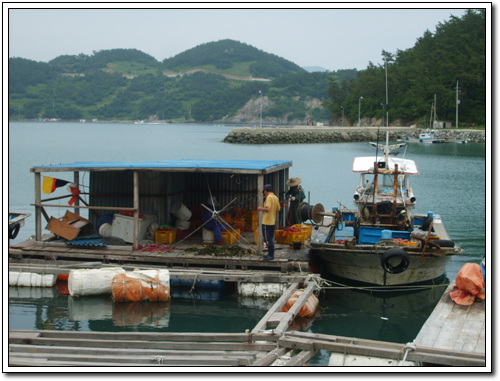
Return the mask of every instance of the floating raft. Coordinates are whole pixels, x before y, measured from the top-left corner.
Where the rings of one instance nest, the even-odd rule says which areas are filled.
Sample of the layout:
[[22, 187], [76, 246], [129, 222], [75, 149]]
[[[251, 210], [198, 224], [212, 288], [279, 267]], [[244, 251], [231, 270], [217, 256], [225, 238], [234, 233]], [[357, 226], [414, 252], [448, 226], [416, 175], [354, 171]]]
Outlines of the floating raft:
[[[149, 266], [162, 265], [168, 268], [176, 267], [191, 268], [209, 267], [223, 269], [238, 269], [243, 270], [254, 269], [271, 270], [283, 272], [297, 271], [304, 272], [309, 272], [310, 268], [309, 259], [309, 250], [295, 250], [289, 245], [276, 244], [275, 259], [270, 261], [263, 260], [263, 256], [249, 250], [241, 255], [224, 256], [204, 255], [191, 249], [196, 248], [203, 250], [206, 246], [188, 241], [168, 251], [151, 252], [135, 250], [130, 246], [108, 245], [104, 247], [85, 247], [40, 241], [30, 240], [9, 246], [9, 253], [10, 263], [55, 263], [63, 261], [97, 261], [107, 264], [128, 264], [138, 266]], [[254, 240], [253, 233], [249, 232], [247, 241]], [[229, 250], [234, 245], [227, 245]]]
[[476, 301], [472, 305], [468, 306], [459, 305], [452, 301], [449, 294], [453, 289], [455, 283], [453, 282], [446, 290], [414, 341], [415, 345], [421, 345], [438, 349], [444, 349], [468, 353], [472, 356], [482, 355], [484, 359], [486, 351], [486, 336], [485, 301]]

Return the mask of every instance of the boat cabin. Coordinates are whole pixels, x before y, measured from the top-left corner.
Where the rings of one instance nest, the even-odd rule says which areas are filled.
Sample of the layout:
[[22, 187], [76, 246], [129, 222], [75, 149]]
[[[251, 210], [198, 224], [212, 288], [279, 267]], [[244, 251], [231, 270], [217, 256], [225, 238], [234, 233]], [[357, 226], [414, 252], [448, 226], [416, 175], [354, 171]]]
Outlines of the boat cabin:
[[398, 230], [407, 230], [409, 222], [406, 217], [410, 215], [410, 209], [414, 208], [416, 199], [410, 184], [410, 176], [419, 174], [416, 163], [412, 160], [393, 157], [388, 155], [377, 157], [356, 157], [353, 162], [352, 171], [360, 174], [360, 184], [355, 188], [354, 197], [362, 223], [372, 225], [384, 226]]
[[[74, 223], [80, 215], [85, 221], [84, 212], [88, 214], [87, 219], [96, 227], [99, 220], [108, 215], [127, 214], [132, 228], [131, 243], [136, 250], [142, 233], [141, 221], [155, 221], [158, 225], [175, 225], [180, 204], [190, 210], [194, 219], [203, 211], [202, 203], [206, 205], [209, 198], [215, 198], [219, 204], [217, 210], [233, 208], [255, 210], [257, 206], [263, 204], [263, 188], [265, 184], [271, 184], [277, 197], [286, 191], [286, 182], [292, 162], [280, 160], [167, 160], [150, 162], [78, 162], [66, 164], [45, 165], [32, 167], [31, 171], [35, 176], [35, 207], [36, 241], [42, 241], [43, 216], [48, 223], [51, 219], [48, 210], [54, 208], [70, 209], [68, 224]], [[64, 187], [69, 182], [68, 193], [62, 196], [42, 198], [47, 179], [55, 184], [59, 181]], [[261, 228], [258, 232], [258, 252], [262, 250]], [[279, 214], [278, 221], [284, 221], [284, 211]], [[260, 228], [261, 222], [260, 216], [258, 223]]]

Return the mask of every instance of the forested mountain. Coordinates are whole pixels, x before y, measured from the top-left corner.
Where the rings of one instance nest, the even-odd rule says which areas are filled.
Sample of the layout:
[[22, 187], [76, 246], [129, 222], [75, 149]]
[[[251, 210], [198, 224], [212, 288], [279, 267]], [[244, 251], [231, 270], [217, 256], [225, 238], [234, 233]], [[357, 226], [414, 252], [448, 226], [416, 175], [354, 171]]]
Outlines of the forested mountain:
[[9, 58], [9, 119], [29, 119], [46, 118], [67, 119], [134, 120], [213, 121], [228, 120], [245, 122], [254, 119], [257, 115], [248, 116], [243, 120], [237, 116], [238, 111], [262, 93], [268, 106], [262, 116], [270, 121], [284, 123], [295, 121], [302, 124], [307, 119], [329, 120], [328, 112], [320, 105], [326, 98], [327, 78], [332, 75], [340, 79], [356, 78], [357, 70], [340, 71], [338, 76], [334, 73], [308, 73], [292, 62], [236, 41], [223, 40], [218, 42], [203, 44], [160, 63], [150, 56], [135, 49], [118, 49], [95, 52], [89, 56], [83, 54], [71, 56], [64, 55], [45, 63], [18, 58]]
[[246, 44], [232, 40], [227, 39], [216, 42], [212, 42], [200, 45], [163, 61], [163, 67], [165, 70], [178, 71], [186, 71], [196, 68], [205, 68], [214, 73], [222, 73], [271, 79], [291, 73], [300, 73], [306, 71], [292, 62], [279, 57], [265, 52]]
[[[385, 107], [386, 85], [385, 65], [376, 66], [370, 62], [365, 70], [348, 69], [335, 72], [308, 72], [289, 61], [237, 41], [223, 40], [198, 46], [161, 62], [137, 49], [117, 49], [95, 52], [91, 55], [60, 56], [47, 63], [18, 58], [9, 58], [9, 119], [53, 118], [70, 120], [87, 119], [110, 120], [147, 120], [254, 123], [259, 121], [261, 96], [264, 122], [304, 124], [319, 121], [340, 125], [342, 108], [345, 116], [344, 125], [357, 125], [360, 104], [363, 125], [381, 122]], [[485, 12], [481, 10], [470, 10], [461, 18], [453, 17], [438, 26], [435, 33], [426, 32], [411, 49], [394, 53], [383, 51], [382, 55], [387, 65], [387, 84], [389, 99], [389, 124], [428, 124], [432, 101], [436, 95], [438, 119], [455, 121], [456, 85], [459, 80], [460, 124], [484, 124], [486, 115], [486, 41]]]
[[[437, 119], [455, 121], [456, 112], [457, 80], [459, 87], [459, 123], [484, 125], [486, 114], [486, 23], [484, 10], [469, 10], [460, 18], [453, 16], [447, 21], [438, 25], [434, 34], [428, 31], [418, 40], [414, 47], [404, 51], [399, 50], [394, 54], [383, 51], [382, 55], [387, 66], [389, 124], [397, 118], [404, 125], [416, 123], [424, 125], [429, 123], [432, 104], [436, 95], [436, 103]], [[382, 119], [386, 97], [386, 76], [385, 65], [377, 66], [370, 63], [366, 70], [358, 72], [358, 80], [344, 81], [330, 80], [328, 92], [330, 96], [328, 104], [333, 119], [341, 118], [341, 107], [345, 108], [346, 116], [353, 122], [358, 118], [360, 103], [362, 112], [361, 118], [366, 117]]]

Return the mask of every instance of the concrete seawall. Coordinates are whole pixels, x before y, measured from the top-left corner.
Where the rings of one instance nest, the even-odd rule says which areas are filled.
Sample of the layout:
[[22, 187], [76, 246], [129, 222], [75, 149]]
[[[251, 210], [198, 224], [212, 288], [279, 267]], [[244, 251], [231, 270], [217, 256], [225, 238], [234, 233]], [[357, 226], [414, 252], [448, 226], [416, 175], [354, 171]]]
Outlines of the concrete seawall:
[[[245, 144], [284, 144], [317, 143], [355, 142], [372, 141], [376, 141], [379, 133], [379, 140], [385, 140], [386, 131], [389, 131], [391, 141], [399, 139], [406, 135], [410, 137], [417, 137], [422, 130], [414, 127], [313, 127], [302, 127], [253, 128], [248, 127], [235, 128], [225, 137], [223, 141], [228, 143]], [[436, 130], [436, 138], [466, 140], [470, 142], [485, 142], [485, 131], [467, 130]]]

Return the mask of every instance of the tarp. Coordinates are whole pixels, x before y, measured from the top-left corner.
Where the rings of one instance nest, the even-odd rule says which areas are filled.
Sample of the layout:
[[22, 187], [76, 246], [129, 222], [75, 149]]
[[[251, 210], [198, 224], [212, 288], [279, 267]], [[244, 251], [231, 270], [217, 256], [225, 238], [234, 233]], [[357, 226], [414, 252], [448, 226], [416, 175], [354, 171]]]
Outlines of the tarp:
[[462, 305], [472, 305], [477, 298], [481, 300], [485, 300], [485, 283], [482, 271], [480, 265], [472, 263], [467, 263], [463, 265], [456, 278], [454, 290], [450, 292], [450, 298], [456, 303]]

